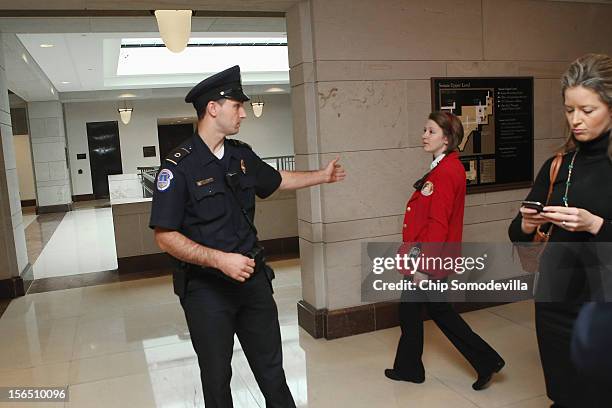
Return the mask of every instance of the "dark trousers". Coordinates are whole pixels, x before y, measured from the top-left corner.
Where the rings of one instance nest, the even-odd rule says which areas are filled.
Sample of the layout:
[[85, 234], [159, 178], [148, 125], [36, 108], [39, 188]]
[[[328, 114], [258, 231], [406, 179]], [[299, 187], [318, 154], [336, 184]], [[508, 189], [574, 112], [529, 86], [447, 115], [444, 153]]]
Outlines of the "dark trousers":
[[272, 296], [271, 286], [264, 273], [257, 273], [246, 282], [241, 284], [232, 283], [214, 276], [206, 276], [188, 281], [187, 294], [181, 300], [190, 332], [192, 343], [198, 357], [205, 404], [206, 408], [229, 408], [233, 406], [230, 384], [232, 374], [231, 363], [235, 335], [236, 333], [255, 378], [266, 401], [266, 407], [275, 408], [294, 408], [295, 404], [287, 384], [282, 364], [282, 353], [280, 331], [276, 304]]
[[429, 315], [446, 336], [475, 369], [478, 374], [486, 374], [492, 370], [501, 359], [498, 353], [487, 343], [471, 329], [449, 303], [445, 302], [403, 302], [399, 304], [399, 316], [401, 328], [401, 334], [394, 363], [394, 368], [401, 376], [415, 379], [424, 378], [424, 367], [422, 362], [423, 342], [423, 325], [422, 312], [425, 307]]

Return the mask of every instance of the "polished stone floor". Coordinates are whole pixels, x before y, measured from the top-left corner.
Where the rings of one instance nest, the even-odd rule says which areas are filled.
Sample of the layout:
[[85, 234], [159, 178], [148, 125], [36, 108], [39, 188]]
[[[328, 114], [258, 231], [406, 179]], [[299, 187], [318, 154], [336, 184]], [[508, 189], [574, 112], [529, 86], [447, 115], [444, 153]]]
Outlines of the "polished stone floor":
[[[39, 251], [37, 256], [29, 258], [33, 266], [34, 279], [74, 275], [86, 273], [112, 270], [117, 268], [117, 261], [111, 208], [93, 207], [89, 206], [65, 213], [39, 215], [36, 219], [26, 230], [26, 236], [28, 251]], [[41, 236], [35, 235], [37, 231], [41, 231]], [[50, 232], [51, 236], [47, 237]]]
[[[32, 294], [13, 300], [0, 320], [0, 386], [69, 386], [70, 403], [1, 405], [17, 407], [203, 407], [197, 361], [191, 345], [182, 310], [172, 291], [170, 276]], [[296, 302], [301, 298], [300, 269], [298, 260], [285, 260], [272, 263], [277, 272], [275, 287], [283, 338], [284, 362], [289, 385], [299, 407], [451, 407], [456, 408], [473, 407], [539, 408], [548, 406], [537, 349], [533, 318], [533, 305], [529, 302], [510, 304], [463, 314], [466, 319], [478, 333], [495, 347], [506, 360], [507, 365], [488, 389], [478, 392], [471, 390], [474, 372], [432, 322], [426, 322], [426, 341], [424, 358], [427, 374], [424, 384], [399, 383], [387, 380], [382, 371], [391, 365], [399, 332], [398, 327], [330, 341], [312, 338], [297, 325]], [[236, 407], [265, 407], [264, 402], [241, 349], [240, 343], [235, 341], [232, 387]]]

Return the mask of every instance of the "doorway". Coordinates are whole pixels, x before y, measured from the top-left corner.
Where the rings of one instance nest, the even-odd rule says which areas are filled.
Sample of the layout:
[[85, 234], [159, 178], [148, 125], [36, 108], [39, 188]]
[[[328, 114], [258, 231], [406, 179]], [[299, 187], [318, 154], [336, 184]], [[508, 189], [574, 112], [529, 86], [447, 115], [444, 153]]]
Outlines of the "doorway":
[[95, 199], [109, 198], [109, 194], [108, 175], [118, 174], [122, 174], [121, 150], [120, 145], [118, 125], [117, 121], [110, 121], [106, 122], [86, 122], [90, 159], [91, 175], [93, 192]]

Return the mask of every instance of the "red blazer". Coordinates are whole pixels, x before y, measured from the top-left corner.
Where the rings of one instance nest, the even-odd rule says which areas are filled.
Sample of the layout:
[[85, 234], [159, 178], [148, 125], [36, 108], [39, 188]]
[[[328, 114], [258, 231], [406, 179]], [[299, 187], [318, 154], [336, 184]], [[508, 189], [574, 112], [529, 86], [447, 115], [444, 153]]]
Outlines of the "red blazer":
[[[457, 152], [451, 152], [445, 156], [427, 177], [422, 189], [414, 192], [407, 204], [402, 231], [404, 244], [402, 252], [407, 253], [410, 249], [413, 243], [438, 243], [455, 242], [460, 243], [462, 239], [466, 186], [466, 179], [465, 170]], [[447, 271], [433, 270], [420, 270], [435, 278], [440, 278], [448, 275]], [[458, 256], [457, 249], [461, 245], [454, 245], [449, 254], [443, 256]], [[424, 255], [443, 255], [439, 254], [428, 254], [423, 250]], [[430, 248], [440, 248], [436, 244]]]

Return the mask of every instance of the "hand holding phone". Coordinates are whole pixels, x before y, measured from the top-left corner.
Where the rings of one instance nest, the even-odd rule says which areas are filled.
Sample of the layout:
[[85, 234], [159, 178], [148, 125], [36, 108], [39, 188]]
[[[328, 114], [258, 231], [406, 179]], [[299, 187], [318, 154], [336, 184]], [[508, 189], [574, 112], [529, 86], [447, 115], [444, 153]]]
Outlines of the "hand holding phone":
[[544, 211], [543, 210], [544, 206], [540, 202], [536, 201], [522, 201], [522, 205], [523, 207], [535, 210], [539, 213]]

